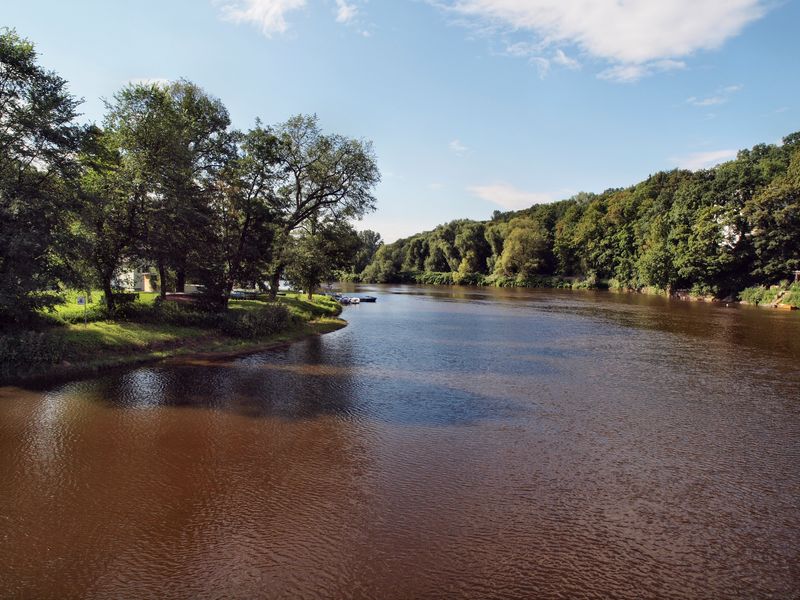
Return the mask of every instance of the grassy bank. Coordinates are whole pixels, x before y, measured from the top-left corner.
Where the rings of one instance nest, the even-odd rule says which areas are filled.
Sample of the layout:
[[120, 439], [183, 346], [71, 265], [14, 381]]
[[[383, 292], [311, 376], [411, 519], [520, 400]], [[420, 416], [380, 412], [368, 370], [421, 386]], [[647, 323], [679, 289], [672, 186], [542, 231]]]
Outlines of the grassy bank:
[[84, 308], [73, 301], [58, 308], [56, 312], [44, 315], [40, 327], [30, 330], [0, 334], [0, 382], [95, 371], [103, 368], [199, 354], [214, 354], [231, 355], [255, 351], [316, 334], [325, 333], [343, 327], [347, 322], [337, 318], [342, 308], [335, 301], [324, 296], [315, 296], [311, 301], [296, 295], [288, 295], [273, 303], [262, 300], [232, 301], [227, 312], [220, 314], [203, 313], [192, 308], [169, 303], [160, 306], [154, 303], [154, 295], [142, 295], [136, 301], [109, 315], [99, 302], [85, 310], [88, 323], [84, 324]]
[[800, 283], [795, 283], [789, 286], [788, 282], [783, 282], [779, 285], [773, 286], [756, 286], [747, 288], [740, 293], [740, 298], [742, 302], [758, 306], [769, 306], [782, 305], [796, 308], [800, 308]]

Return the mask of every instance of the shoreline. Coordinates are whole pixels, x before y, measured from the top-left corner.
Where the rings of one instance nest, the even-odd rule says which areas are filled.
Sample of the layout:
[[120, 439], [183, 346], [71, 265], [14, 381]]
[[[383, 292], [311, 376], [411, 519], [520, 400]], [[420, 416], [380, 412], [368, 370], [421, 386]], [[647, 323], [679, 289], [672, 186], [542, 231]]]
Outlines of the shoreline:
[[65, 382], [117, 369], [141, 365], [161, 363], [175, 365], [228, 360], [286, 346], [313, 337], [339, 330], [347, 326], [348, 322], [341, 318], [329, 316], [307, 321], [300, 326], [261, 339], [251, 340], [242, 340], [215, 333], [207, 336], [182, 338], [166, 343], [159, 343], [148, 349], [133, 349], [111, 352], [96, 360], [79, 360], [73, 363], [66, 360], [56, 364], [42, 365], [28, 373], [0, 378], [0, 386], [33, 386], [58, 382]]
[[[694, 295], [688, 290], [675, 290], [671, 292], [661, 289], [649, 287], [638, 289], [619, 287], [610, 287], [606, 285], [581, 285], [582, 281], [578, 279], [543, 277], [529, 285], [499, 285], [495, 283], [485, 283], [423, 280], [413, 281], [387, 282], [386, 285], [404, 285], [442, 287], [516, 289], [534, 290], [539, 289], [544, 289], [564, 291], [600, 291], [618, 294], [641, 295], [660, 297], [670, 300], [678, 300], [684, 302], [695, 302], [712, 304], [748, 306], [792, 311], [800, 309], [796, 299], [792, 304], [778, 301], [785, 296], [791, 293], [791, 289], [775, 290], [768, 301], [755, 302], [730, 296], [722, 298], [710, 295]], [[374, 285], [374, 283], [354, 281], [348, 281], [344, 283], [359, 285]], [[756, 286], [762, 288], [766, 286]]]

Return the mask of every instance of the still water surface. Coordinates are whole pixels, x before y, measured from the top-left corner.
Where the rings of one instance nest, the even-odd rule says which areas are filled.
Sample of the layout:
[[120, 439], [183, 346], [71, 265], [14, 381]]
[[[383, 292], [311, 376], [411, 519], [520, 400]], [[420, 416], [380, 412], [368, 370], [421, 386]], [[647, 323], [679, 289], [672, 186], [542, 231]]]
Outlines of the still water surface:
[[14, 598], [255, 598], [259, 597], [488, 598], [795, 598], [800, 589], [800, 314], [706, 305], [606, 293], [365, 286], [380, 297], [377, 304], [346, 308], [347, 329], [285, 348], [231, 361], [135, 368], [41, 389], [0, 388], [0, 596]]

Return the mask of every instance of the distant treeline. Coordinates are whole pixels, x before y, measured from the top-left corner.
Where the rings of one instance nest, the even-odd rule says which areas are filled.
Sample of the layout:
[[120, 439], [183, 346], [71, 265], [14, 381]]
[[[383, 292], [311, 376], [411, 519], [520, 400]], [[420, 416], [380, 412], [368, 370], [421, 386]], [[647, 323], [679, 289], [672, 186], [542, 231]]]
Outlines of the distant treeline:
[[683, 170], [660, 172], [629, 188], [610, 189], [600, 194], [580, 193], [570, 199], [514, 212], [496, 212], [490, 221], [457, 220], [379, 248], [370, 264], [357, 277], [364, 282], [408, 282], [510, 286], [571, 285], [575, 287], [607, 286], [623, 289], [691, 290], [698, 295], [726, 296], [753, 285], [774, 283], [791, 277], [792, 271], [800, 268], [800, 132], [785, 137], [782, 145], [759, 145], [739, 153], [736, 159], [713, 168], [694, 172]]

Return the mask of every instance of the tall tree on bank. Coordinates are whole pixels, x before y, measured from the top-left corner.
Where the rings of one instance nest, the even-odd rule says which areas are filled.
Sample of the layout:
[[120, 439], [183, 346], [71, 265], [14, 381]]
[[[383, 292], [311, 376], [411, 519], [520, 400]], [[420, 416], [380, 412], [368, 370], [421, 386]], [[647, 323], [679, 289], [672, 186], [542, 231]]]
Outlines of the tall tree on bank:
[[127, 168], [136, 174], [136, 184], [145, 186], [143, 212], [143, 254], [158, 266], [162, 298], [167, 293], [167, 268], [173, 268], [178, 274], [177, 289], [181, 289], [186, 268], [203, 261], [201, 236], [211, 230], [212, 212], [212, 196], [217, 190], [218, 175], [231, 156], [233, 140], [228, 112], [221, 102], [190, 82], [182, 80], [165, 86], [136, 84], [123, 88], [109, 105], [106, 126], [116, 137]]
[[280, 279], [289, 258], [281, 249], [288, 247], [291, 234], [311, 218], [321, 222], [331, 219], [336, 221], [358, 218], [375, 208], [374, 188], [381, 180], [371, 142], [322, 133], [316, 116], [298, 115], [277, 127], [275, 133], [278, 139], [279, 178], [273, 211], [276, 227], [276, 251], [273, 261], [270, 291], [272, 298], [276, 296]]
[[210, 301], [226, 306], [235, 282], [261, 282], [269, 272], [274, 251], [275, 229], [273, 222], [273, 210], [275, 195], [276, 170], [278, 166], [277, 152], [278, 142], [275, 136], [258, 122], [255, 127], [246, 133], [237, 135], [238, 139], [236, 156], [230, 160], [223, 172], [213, 202], [214, 221], [211, 247], [198, 271]]
[[86, 133], [80, 159], [82, 170], [79, 189], [81, 207], [76, 222], [80, 252], [89, 269], [89, 284], [99, 284], [103, 291], [107, 307], [112, 310], [116, 307], [111, 282], [125, 259], [134, 255], [142, 226], [139, 216], [143, 208], [143, 192], [141, 184], [135, 187], [130, 171], [126, 170], [112, 136], [96, 127], [91, 127]]
[[17, 35], [14, 30], [2, 29], [0, 33], [0, 322], [20, 322], [35, 310], [53, 305], [58, 299], [49, 293], [69, 270], [62, 257], [61, 251], [69, 241], [69, 220], [75, 209], [75, 197], [68, 185], [76, 173], [73, 157], [78, 146], [81, 130], [73, 123], [79, 102], [68, 92], [65, 80], [37, 64], [37, 56], [33, 44]]

